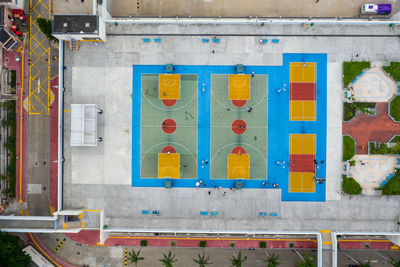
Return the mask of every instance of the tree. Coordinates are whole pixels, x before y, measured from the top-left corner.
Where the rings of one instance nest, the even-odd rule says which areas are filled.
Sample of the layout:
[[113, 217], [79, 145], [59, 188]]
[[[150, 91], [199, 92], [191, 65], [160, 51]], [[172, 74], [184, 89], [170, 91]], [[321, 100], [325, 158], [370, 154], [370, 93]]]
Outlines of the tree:
[[175, 259], [175, 254], [172, 254], [172, 253], [170, 250], [167, 256], [164, 252], [163, 254], [163, 258], [159, 260], [162, 264], [164, 266], [169, 267], [173, 267], [172, 263], [177, 262], [177, 259]]
[[36, 21], [39, 27], [39, 28], [46, 36], [49, 40], [54, 42], [58, 42], [58, 39], [54, 37], [51, 33], [52, 33], [52, 28], [51, 21], [43, 18], [36, 18]]
[[313, 256], [309, 256], [306, 254], [302, 254], [302, 259], [303, 257], [302, 261], [296, 263], [297, 267], [315, 267], [315, 265], [314, 260], [315, 260]]
[[1, 266], [24, 267], [28, 266], [32, 258], [28, 255], [19, 247], [18, 242], [19, 238], [11, 235], [7, 233], [0, 232], [0, 260]]
[[235, 255], [232, 256], [231, 261], [232, 267], [241, 267], [242, 263], [247, 260], [247, 256], [246, 255], [243, 259], [240, 251], [237, 256]]
[[391, 257], [389, 263], [395, 267], [400, 267], [400, 259], [395, 259]]
[[267, 257], [267, 259], [263, 261], [267, 263], [266, 267], [275, 267], [281, 264], [278, 260], [279, 259], [279, 255], [275, 255], [273, 252], [272, 255]]
[[205, 266], [213, 263], [214, 262], [210, 262], [210, 258], [209, 256], [205, 257], [205, 253], [203, 251], [202, 254], [198, 253], [198, 257], [197, 259], [193, 259], [193, 261], [199, 265], [199, 267], [205, 267]]
[[139, 249], [136, 253], [135, 250], [132, 250], [132, 251], [128, 253], [128, 258], [130, 261], [130, 262], [135, 264], [136, 267], [137, 265], [137, 263], [142, 260], [144, 260], [144, 258], [139, 256], [141, 249]]
[[370, 260], [368, 260], [368, 261], [364, 263], [360, 261], [358, 261], [360, 267], [370, 267]]

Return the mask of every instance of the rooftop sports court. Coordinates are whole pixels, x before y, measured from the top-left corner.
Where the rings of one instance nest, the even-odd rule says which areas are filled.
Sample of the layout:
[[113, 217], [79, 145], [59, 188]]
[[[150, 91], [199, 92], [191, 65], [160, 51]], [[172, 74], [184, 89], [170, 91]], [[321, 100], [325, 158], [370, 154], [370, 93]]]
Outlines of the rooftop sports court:
[[235, 66], [193, 66], [183, 65], [173, 66], [173, 72], [169, 74], [165, 65], [133, 65], [132, 124], [132, 187], [164, 187], [169, 180], [173, 187], [184, 187], [195, 188], [197, 183], [201, 181], [200, 187], [213, 188], [217, 187], [234, 188], [237, 181], [241, 181], [244, 189], [276, 188], [282, 190], [282, 201], [325, 201], [326, 183], [316, 183], [316, 178], [326, 178], [326, 54], [283, 54], [283, 66], [244, 66], [243, 72]]

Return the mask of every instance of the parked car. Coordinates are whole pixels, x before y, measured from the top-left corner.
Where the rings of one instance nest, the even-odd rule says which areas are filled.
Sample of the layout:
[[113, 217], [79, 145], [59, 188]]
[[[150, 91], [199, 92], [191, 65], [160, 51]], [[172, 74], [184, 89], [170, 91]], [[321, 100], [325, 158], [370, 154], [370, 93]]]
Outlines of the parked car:
[[361, 8], [361, 14], [382, 15], [389, 14], [391, 13], [391, 4], [363, 4]]

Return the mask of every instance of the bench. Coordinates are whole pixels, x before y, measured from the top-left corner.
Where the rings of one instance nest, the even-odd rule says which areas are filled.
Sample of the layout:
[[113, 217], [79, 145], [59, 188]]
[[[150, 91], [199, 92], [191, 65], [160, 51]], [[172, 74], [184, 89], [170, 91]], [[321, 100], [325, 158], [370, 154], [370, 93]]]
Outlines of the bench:
[[277, 212], [273, 212], [269, 214], [271, 215], [270, 216], [274, 217], [278, 216], [278, 213]]
[[141, 214], [145, 215], [149, 214], [149, 211], [147, 210], [143, 210], [142, 209]]
[[214, 43], [220, 43], [220, 39], [216, 38], [214, 39], [212, 39]]
[[206, 211], [200, 211], [200, 215], [204, 216], [208, 216], [208, 212]]
[[205, 38], [203, 38], [202, 41], [204, 43], [209, 43], [209, 39]]
[[154, 42], [159, 43], [161, 43], [161, 38], [154, 38]]
[[272, 41], [270, 42], [275, 43], [279, 43], [281, 41], [278, 39], [272, 39]]
[[143, 42], [147, 43], [151, 42], [151, 39], [149, 38], [143, 38], [143, 40], [142, 38]]

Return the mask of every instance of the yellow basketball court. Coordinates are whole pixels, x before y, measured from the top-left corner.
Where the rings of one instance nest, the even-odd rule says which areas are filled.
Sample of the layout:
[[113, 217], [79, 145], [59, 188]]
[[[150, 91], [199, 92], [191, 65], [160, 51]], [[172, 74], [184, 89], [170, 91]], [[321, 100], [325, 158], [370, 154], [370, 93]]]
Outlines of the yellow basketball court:
[[250, 98], [250, 75], [240, 74], [230, 74], [229, 77], [229, 85], [228, 83], [229, 97], [228, 95], [229, 100], [249, 100]]
[[294, 62], [290, 63], [290, 82], [293, 83], [315, 83], [316, 81], [316, 63], [309, 62], [305, 63], [299, 62]]
[[159, 90], [159, 99], [172, 99], [176, 100], [180, 98], [181, 83], [180, 74], [159, 74], [158, 86]]
[[314, 134], [290, 134], [289, 137], [289, 154], [316, 154], [316, 135]]
[[316, 175], [315, 174], [311, 172], [290, 172], [289, 175], [289, 189], [288, 187], [289, 192], [301, 192], [310, 193], [315, 192], [315, 182], [312, 178]]
[[316, 119], [316, 101], [311, 100], [291, 100], [290, 103], [290, 120], [293, 121], [315, 121]]
[[180, 178], [180, 154], [178, 153], [159, 153], [158, 156], [158, 178], [167, 178], [176, 179]]
[[248, 154], [228, 154], [228, 179], [249, 179], [249, 174], [250, 164], [249, 166], [250, 155]]

